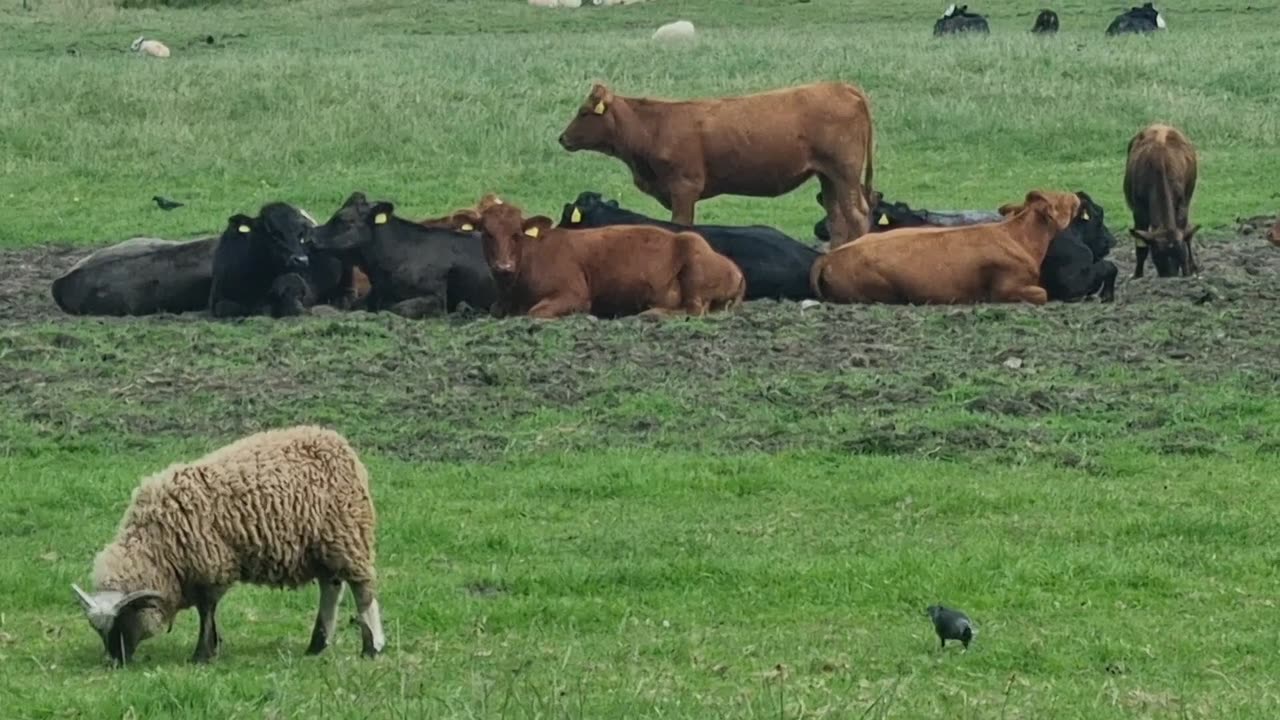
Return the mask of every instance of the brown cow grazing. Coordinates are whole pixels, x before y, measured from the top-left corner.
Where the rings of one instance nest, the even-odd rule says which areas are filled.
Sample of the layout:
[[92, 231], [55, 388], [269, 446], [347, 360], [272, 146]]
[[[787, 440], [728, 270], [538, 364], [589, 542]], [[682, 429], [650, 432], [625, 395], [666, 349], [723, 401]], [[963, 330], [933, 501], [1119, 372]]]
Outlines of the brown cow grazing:
[[1080, 211], [1080, 198], [1074, 193], [1029, 191], [1021, 209], [1004, 208], [1010, 212], [1000, 223], [940, 228], [904, 228], [866, 237], [819, 258], [812, 267], [811, 280], [815, 293], [824, 300], [846, 303], [963, 304], [982, 302], [1027, 302], [1039, 305], [1047, 301], [1047, 292], [1040, 284], [1040, 268], [1049, 245], [1055, 235], [1067, 227]]
[[558, 141], [567, 151], [591, 150], [615, 157], [629, 166], [636, 186], [671, 211], [674, 224], [694, 225], [696, 202], [724, 194], [774, 198], [793, 190], [815, 175], [819, 177], [831, 230], [831, 248], [866, 234], [873, 172], [873, 132], [868, 97], [858, 88], [848, 83], [824, 82], [736, 97], [682, 101], [617, 96], [604, 85], [596, 84]]
[[523, 219], [519, 208], [505, 204], [488, 207], [481, 216], [479, 226], [487, 262], [498, 286], [497, 315], [524, 314], [539, 318], [550, 318], [581, 312], [603, 317], [615, 317], [639, 313], [662, 315], [685, 313], [696, 315], [730, 308], [742, 302], [745, 290], [745, 278], [733, 262], [715, 252], [701, 236], [691, 232], [676, 233], [653, 226], [625, 225], [579, 230], [552, 228], [552, 221], [544, 215]]
[[1123, 185], [1126, 201], [1133, 215], [1134, 226], [1130, 231], [1136, 242], [1136, 266], [1132, 277], [1141, 278], [1150, 252], [1159, 277], [1167, 277], [1179, 274], [1187, 276], [1198, 272], [1191, 241], [1199, 228], [1198, 224], [1189, 228], [1189, 207], [1197, 182], [1197, 156], [1195, 148], [1183, 133], [1168, 125], [1152, 124], [1138, 132], [1128, 145], [1126, 172]]

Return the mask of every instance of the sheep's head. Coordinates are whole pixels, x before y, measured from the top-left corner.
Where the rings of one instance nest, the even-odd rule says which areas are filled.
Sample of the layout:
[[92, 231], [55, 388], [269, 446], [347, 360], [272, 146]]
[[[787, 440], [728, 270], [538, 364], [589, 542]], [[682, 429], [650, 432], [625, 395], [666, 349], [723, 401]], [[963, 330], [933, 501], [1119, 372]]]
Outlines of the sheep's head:
[[144, 590], [131, 592], [105, 591], [89, 594], [73, 583], [72, 588], [91, 625], [99, 634], [106, 650], [116, 664], [123, 664], [131, 661], [134, 651], [142, 641], [158, 633], [164, 625], [164, 616], [160, 606], [162, 594], [153, 590]]

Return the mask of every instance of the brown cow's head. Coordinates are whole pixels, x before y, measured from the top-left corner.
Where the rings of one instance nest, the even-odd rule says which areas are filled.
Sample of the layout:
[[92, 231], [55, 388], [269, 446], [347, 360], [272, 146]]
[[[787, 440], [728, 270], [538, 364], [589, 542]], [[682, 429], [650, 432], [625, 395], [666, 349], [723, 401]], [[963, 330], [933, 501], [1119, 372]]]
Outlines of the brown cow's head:
[[509, 204], [495, 204], [484, 210], [480, 215], [478, 227], [482, 235], [483, 249], [486, 260], [495, 279], [501, 282], [509, 282], [519, 274], [522, 251], [526, 244], [543, 236], [552, 226], [552, 221], [544, 215], [523, 219], [519, 208]]
[[1051, 219], [1055, 226], [1055, 233], [1060, 232], [1067, 228], [1078, 215], [1081, 207], [1081, 198], [1074, 193], [1055, 192], [1032, 190], [1026, 195], [1022, 204], [1009, 204], [1001, 206], [997, 211], [1002, 215], [1008, 216], [1017, 214], [1027, 210], [1033, 210]]
[[578, 109], [576, 115], [558, 139], [562, 147], [571, 152], [582, 150], [606, 151], [612, 148], [615, 129], [615, 114], [612, 110], [615, 102], [615, 96], [606, 86], [596, 83], [592, 88], [586, 99]]
[[1130, 229], [1130, 233], [1138, 246], [1148, 248], [1159, 277], [1169, 277], [1178, 275], [1187, 276], [1191, 274], [1188, 248], [1194, 236], [1199, 231], [1199, 224], [1185, 230], [1174, 228], [1161, 228], [1149, 230]]

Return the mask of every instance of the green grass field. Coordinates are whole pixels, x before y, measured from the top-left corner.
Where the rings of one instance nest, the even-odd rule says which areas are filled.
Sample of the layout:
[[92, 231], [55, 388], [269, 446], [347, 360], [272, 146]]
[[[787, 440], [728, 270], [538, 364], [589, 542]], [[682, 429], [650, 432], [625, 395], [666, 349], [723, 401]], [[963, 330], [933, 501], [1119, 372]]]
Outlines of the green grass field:
[[[223, 3], [209, 9], [121, 10], [94, 0], [33, 0], [0, 9], [0, 421], [0, 717], [784, 718], [1275, 718], [1280, 709], [1278, 532], [1280, 251], [1235, 230], [1236, 220], [1280, 207], [1280, 76], [1272, 68], [1279, 11], [1203, 1], [1169, 2], [1166, 36], [1107, 40], [1101, 33], [1125, 3], [1055, 3], [1065, 28], [1055, 39], [1027, 35], [1038, 6], [999, 0], [970, 4], [991, 17], [992, 37], [935, 42], [929, 29], [945, 3], [658, 1], [621, 9], [539, 10], [518, 0]], [[51, 303], [47, 283], [89, 248], [141, 234], [178, 238], [219, 230], [228, 216], [282, 198], [325, 217], [354, 189], [397, 202], [407, 216], [440, 214], [493, 190], [545, 215], [588, 188], [659, 215], [616, 160], [563, 153], [554, 140], [593, 81], [606, 80], [619, 92], [673, 97], [738, 93], [825, 78], [851, 79], [870, 92], [877, 131], [876, 188], [918, 207], [993, 209], [1035, 187], [1090, 191], [1120, 238], [1129, 224], [1120, 191], [1127, 138], [1152, 119], [1179, 124], [1200, 147], [1201, 179], [1191, 216], [1206, 226], [1201, 279], [1122, 282], [1118, 303], [980, 308], [813, 307], [765, 302], [701, 321], [530, 321], [463, 317], [416, 322], [366, 313], [224, 323], [201, 317], [67, 318]], [[237, 587], [222, 605], [223, 655], [208, 668], [189, 665], [197, 627], [193, 612], [142, 646], [135, 667], [112, 672], [70, 592], [112, 534], [139, 478], [260, 428], [304, 422], [332, 425], [352, 439], [373, 472], [388, 653], [362, 662], [353, 626], [323, 658], [304, 658], [317, 594]], [[780, 199], [719, 198], [699, 205], [705, 221], [773, 224], [804, 240], [819, 214], [812, 185]], [[938, 601], [966, 609], [980, 630], [971, 652], [939, 651], [923, 608]], [[704, 37], [693, 47], [655, 49], [648, 34], [677, 17], [693, 20]], [[168, 42], [174, 58], [148, 62], [125, 51], [139, 33]], [[155, 193], [189, 203], [168, 214], [149, 203]], [[1127, 278], [1133, 252], [1121, 241], [1115, 258]], [[226, 41], [211, 49], [194, 42], [208, 33]]]

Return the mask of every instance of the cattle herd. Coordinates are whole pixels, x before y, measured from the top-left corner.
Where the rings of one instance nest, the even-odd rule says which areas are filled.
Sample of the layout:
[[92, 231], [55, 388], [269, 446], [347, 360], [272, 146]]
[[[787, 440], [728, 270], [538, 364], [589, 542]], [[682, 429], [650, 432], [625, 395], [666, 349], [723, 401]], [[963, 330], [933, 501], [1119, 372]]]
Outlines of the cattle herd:
[[[1140, 6], [1133, 7], [1115, 17], [1106, 29], [1106, 35], [1138, 34], [1155, 32], [1167, 28], [1164, 17], [1149, 1]], [[934, 24], [934, 36], [963, 33], [989, 33], [989, 25], [985, 16], [969, 11], [968, 6], [951, 4]], [[1050, 9], [1044, 9], [1036, 17], [1031, 32], [1042, 35], [1056, 34], [1060, 28], [1060, 19], [1056, 12]]]
[[[544, 215], [530, 215], [495, 194], [441, 217], [414, 220], [398, 217], [393, 204], [353, 193], [323, 225], [289, 203], [269, 203], [254, 216], [232, 215], [222, 236], [177, 242], [138, 237], [83, 258], [52, 284], [53, 299], [67, 313], [113, 315], [207, 311], [215, 317], [298, 315], [319, 304], [420, 317], [470, 308], [494, 314], [554, 317], [580, 312], [608, 318], [637, 314], [704, 314], [758, 299], [925, 304], [1113, 300], [1118, 268], [1106, 258], [1115, 244], [1101, 206], [1086, 193], [1036, 189], [992, 212], [933, 212], [886, 200], [874, 187], [874, 136], [870, 100], [860, 88], [845, 82], [818, 82], [740, 96], [680, 101], [624, 96], [595, 83], [558, 139], [564, 150], [599, 152], [625, 163], [637, 187], [670, 211], [670, 222], [634, 213], [589, 190], [565, 206], [558, 223]], [[1198, 273], [1189, 208], [1197, 181], [1197, 152], [1188, 138], [1175, 127], [1152, 123], [1130, 139], [1123, 185], [1136, 252], [1136, 279], [1150, 258], [1160, 278]], [[694, 211], [699, 200], [725, 195], [773, 197], [790, 192], [816, 176], [823, 215], [813, 229], [822, 250], [767, 226], [698, 225]], [[1108, 34], [1164, 29], [1163, 17], [1148, 3], [1116, 17]], [[987, 30], [986, 19], [952, 5], [935, 26], [935, 34]], [[1056, 32], [1060, 19], [1048, 9], [1037, 18], [1035, 32]]]

